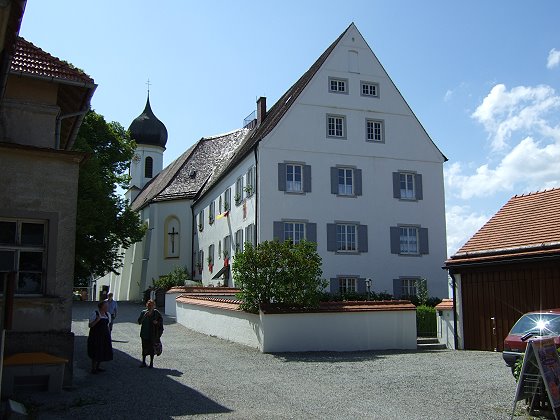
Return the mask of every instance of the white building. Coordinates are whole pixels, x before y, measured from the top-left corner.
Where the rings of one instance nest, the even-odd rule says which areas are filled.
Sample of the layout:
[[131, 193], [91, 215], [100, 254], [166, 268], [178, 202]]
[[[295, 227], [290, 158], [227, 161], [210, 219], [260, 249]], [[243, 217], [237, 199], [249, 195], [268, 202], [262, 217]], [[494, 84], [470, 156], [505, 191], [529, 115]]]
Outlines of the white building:
[[[267, 111], [265, 97], [257, 102], [256, 119], [244, 128], [225, 135], [202, 139], [146, 185], [133, 202], [151, 228], [145, 241], [127, 250], [124, 275], [139, 280], [139, 288], [148, 287], [150, 279], [167, 273], [176, 265], [187, 265], [205, 285], [235, 285], [224, 265], [246, 241], [257, 242], [274, 239], [298, 241], [303, 238], [316, 242], [323, 261], [323, 276], [330, 280], [329, 290], [334, 293], [348, 291], [365, 292], [365, 279], [371, 277], [373, 291], [390, 293], [398, 297], [415, 294], [418, 279], [427, 278], [429, 296], [447, 297], [447, 277], [441, 266], [446, 257], [443, 163], [447, 160], [432, 141], [355, 26], [351, 24], [296, 83]], [[128, 290], [127, 298], [132, 298], [132, 279], [111, 284]], [[172, 237], [181, 244], [170, 253]]]

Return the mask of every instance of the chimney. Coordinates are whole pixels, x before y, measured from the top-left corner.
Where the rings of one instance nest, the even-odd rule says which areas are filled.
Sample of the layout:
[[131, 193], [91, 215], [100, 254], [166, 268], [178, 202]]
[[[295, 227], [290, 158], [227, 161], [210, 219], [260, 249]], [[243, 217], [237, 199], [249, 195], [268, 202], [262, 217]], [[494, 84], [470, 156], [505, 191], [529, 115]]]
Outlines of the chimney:
[[266, 97], [261, 96], [257, 101], [257, 127], [261, 125], [262, 121], [265, 119], [266, 115]]

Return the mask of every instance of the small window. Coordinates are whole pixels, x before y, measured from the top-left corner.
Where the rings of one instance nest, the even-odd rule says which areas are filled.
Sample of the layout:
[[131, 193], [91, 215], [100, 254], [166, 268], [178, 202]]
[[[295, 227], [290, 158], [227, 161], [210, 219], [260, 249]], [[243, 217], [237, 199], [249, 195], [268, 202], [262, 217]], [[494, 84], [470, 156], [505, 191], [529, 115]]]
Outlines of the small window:
[[377, 120], [366, 120], [366, 137], [367, 141], [380, 142], [384, 142], [384, 126], [383, 121]]
[[145, 158], [145, 177], [148, 178], [152, 178], [153, 176], [153, 158], [149, 156]]
[[253, 224], [249, 224], [245, 229], [245, 242], [249, 243], [254, 246], [256, 245], [255, 230], [255, 225]]
[[356, 278], [346, 277], [341, 277], [337, 280], [339, 280], [339, 294], [353, 293], [357, 292], [357, 280]]
[[208, 255], [207, 260], [209, 267], [214, 265], [214, 244], [210, 244], [208, 250]]
[[251, 167], [250, 167], [246, 175], [246, 184], [245, 188], [246, 196], [249, 197], [253, 195], [255, 187], [255, 167], [253, 166]]
[[345, 117], [343, 116], [327, 115], [327, 137], [346, 138], [345, 123]]
[[401, 278], [402, 284], [402, 288], [401, 297], [404, 298], [408, 298], [417, 296], [417, 287], [418, 279], [412, 278], [403, 278], [402, 280]]
[[209, 223], [210, 225], [214, 223], [215, 217], [215, 201], [213, 201], [210, 203], [209, 210]]
[[334, 78], [329, 78], [329, 91], [335, 93], [347, 93], [348, 80], [346, 79]]
[[301, 240], [305, 239], [305, 223], [295, 222], [284, 222], [284, 241], [289, 241], [294, 244], [298, 244]]
[[302, 165], [292, 164], [286, 164], [286, 192], [303, 192], [302, 171]]
[[237, 179], [235, 187], [235, 194], [234, 198], [235, 202], [236, 205], [240, 205], [242, 202], [244, 197], [243, 182], [243, 176], [241, 176]]
[[243, 229], [240, 229], [235, 232], [235, 251], [236, 255], [238, 252], [243, 252]]
[[202, 274], [204, 265], [204, 251], [199, 249], [197, 261], [197, 266], [199, 274]]
[[357, 252], [357, 232], [356, 225], [352, 224], [336, 224], [336, 234], [337, 252]]
[[418, 241], [418, 227], [399, 227], [400, 235], [400, 254], [419, 254]]
[[231, 206], [231, 188], [227, 188], [224, 194], [224, 211], [226, 211], [230, 210]]
[[231, 236], [229, 235], [225, 237], [224, 236], [222, 253], [224, 259], [228, 259], [231, 255]]
[[363, 82], [362, 80], [361, 85], [361, 95], [363, 96], [374, 97], [378, 97], [379, 95], [379, 90], [378, 85], [377, 83], [367, 82]]
[[220, 215], [223, 211], [223, 204], [222, 197], [220, 194], [219, 198], [218, 203], [219, 201], [219, 206], [218, 204], [219, 209], [219, 213]]
[[400, 189], [400, 198], [410, 200], [416, 199], [415, 188], [415, 174], [411, 173], [399, 173]]
[[347, 168], [338, 168], [338, 195], [347, 195], [351, 196], [354, 195], [353, 169]]
[[198, 217], [198, 229], [201, 233], [203, 231], [204, 227], [204, 210], [201, 210]]

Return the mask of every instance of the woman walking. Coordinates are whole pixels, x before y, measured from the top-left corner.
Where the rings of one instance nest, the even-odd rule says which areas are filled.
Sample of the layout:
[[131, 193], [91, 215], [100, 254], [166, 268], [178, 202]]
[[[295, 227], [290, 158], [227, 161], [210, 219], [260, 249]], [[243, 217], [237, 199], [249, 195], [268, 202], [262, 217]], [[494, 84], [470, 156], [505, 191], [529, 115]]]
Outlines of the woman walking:
[[87, 344], [88, 355], [92, 361], [91, 373], [96, 374], [105, 370], [100, 367], [100, 362], [109, 361], [113, 359], [113, 352], [109, 327], [110, 321], [110, 315], [108, 312], [108, 306], [106, 301], [102, 301], [98, 303], [98, 309], [94, 311], [90, 317], [88, 325], [90, 329]]
[[155, 302], [151, 299], [146, 302], [146, 308], [141, 313], [138, 319], [138, 323], [141, 325], [140, 334], [142, 345], [142, 362], [140, 366], [142, 368], [146, 367], [146, 356], [150, 355], [150, 361], [149, 368], [153, 368], [153, 360], [155, 352], [155, 346], [161, 344], [160, 340], [163, 330], [163, 318], [160, 312], [155, 307]]

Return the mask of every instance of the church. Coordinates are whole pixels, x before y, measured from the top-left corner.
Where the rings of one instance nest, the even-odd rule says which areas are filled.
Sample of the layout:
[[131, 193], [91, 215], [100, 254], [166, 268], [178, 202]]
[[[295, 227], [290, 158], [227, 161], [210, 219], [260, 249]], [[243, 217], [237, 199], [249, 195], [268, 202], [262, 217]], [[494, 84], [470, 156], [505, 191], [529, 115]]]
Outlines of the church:
[[332, 293], [366, 292], [366, 284], [371, 284], [371, 291], [389, 293], [397, 298], [416, 295], [419, 279], [426, 279], [429, 296], [448, 297], [447, 274], [440, 268], [446, 257], [446, 242], [443, 164], [447, 159], [431, 139], [353, 22], [319, 57], [303, 75], [268, 110], [265, 97], [258, 98], [254, 118], [247, 119], [243, 127], [224, 134], [202, 138], [164, 169], [163, 156], [168, 136], [165, 126], [153, 113], [148, 98], [144, 112], [132, 122], [129, 130], [138, 147], [130, 166], [131, 184], [126, 196], [148, 227], [145, 238], [124, 251], [124, 265], [120, 275], [110, 274], [97, 280], [97, 287], [108, 286], [118, 300], [134, 300], [157, 279], [179, 266], [186, 267], [193, 278], [207, 286], [235, 286], [229, 263], [247, 242], [255, 244], [268, 240], [314, 241], [323, 262], [323, 277], [329, 280], [328, 291]]

